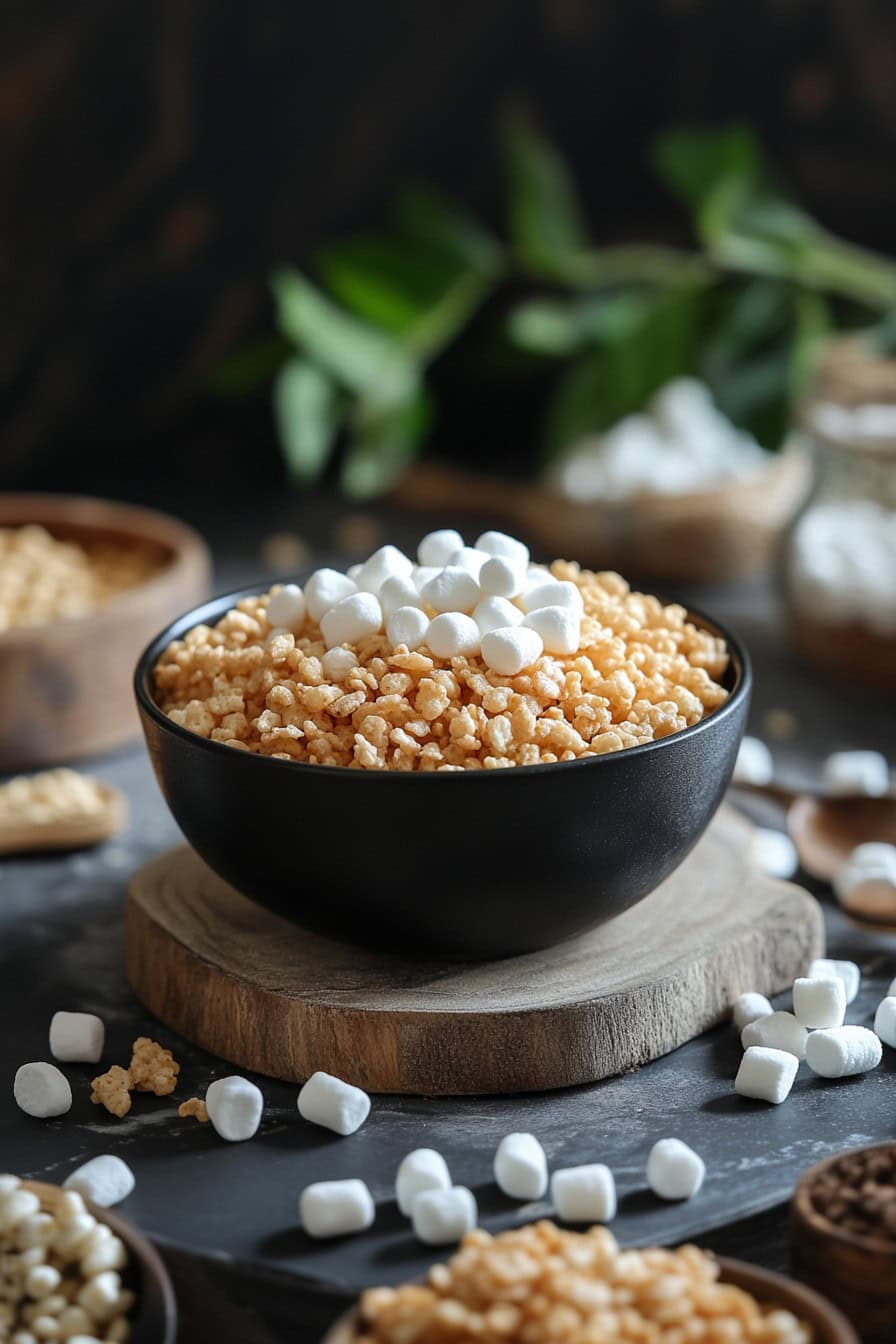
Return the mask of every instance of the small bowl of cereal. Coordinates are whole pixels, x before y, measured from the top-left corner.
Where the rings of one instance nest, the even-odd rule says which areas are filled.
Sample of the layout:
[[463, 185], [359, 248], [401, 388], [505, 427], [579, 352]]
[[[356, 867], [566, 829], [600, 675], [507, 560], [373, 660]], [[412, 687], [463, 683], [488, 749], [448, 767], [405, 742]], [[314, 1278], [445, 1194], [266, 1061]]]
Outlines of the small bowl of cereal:
[[746, 654], [734, 638], [701, 614], [632, 591], [617, 573], [592, 574], [566, 562], [533, 567], [521, 542], [490, 532], [466, 548], [456, 531], [424, 537], [416, 563], [387, 546], [347, 573], [317, 570], [303, 584], [227, 594], [180, 617], [151, 642], [136, 668], [135, 689], [152, 762], [171, 811], [200, 857], [243, 894], [320, 933], [369, 946], [472, 957], [518, 954], [550, 945], [613, 917], [648, 894], [683, 861], [714, 815], [729, 781], [746, 717], [751, 679]]

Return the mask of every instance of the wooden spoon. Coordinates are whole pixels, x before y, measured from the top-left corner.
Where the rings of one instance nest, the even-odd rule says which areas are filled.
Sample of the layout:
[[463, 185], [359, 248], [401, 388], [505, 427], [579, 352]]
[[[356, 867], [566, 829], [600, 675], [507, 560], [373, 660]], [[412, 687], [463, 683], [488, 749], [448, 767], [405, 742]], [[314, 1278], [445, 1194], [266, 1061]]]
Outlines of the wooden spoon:
[[100, 806], [88, 812], [73, 806], [70, 811], [62, 808], [46, 820], [36, 819], [20, 813], [4, 813], [0, 803], [0, 856], [17, 853], [86, 848], [104, 841], [123, 828], [127, 820], [127, 801], [120, 791], [95, 779], [88, 779], [96, 793]]

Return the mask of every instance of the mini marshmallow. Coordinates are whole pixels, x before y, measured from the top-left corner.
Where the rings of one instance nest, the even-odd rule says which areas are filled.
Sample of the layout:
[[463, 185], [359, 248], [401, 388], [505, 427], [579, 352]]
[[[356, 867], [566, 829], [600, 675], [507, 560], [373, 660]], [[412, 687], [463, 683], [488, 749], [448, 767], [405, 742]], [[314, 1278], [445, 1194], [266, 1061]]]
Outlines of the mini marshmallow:
[[334, 1076], [322, 1071], [316, 1071], [308, 1080], [299, 1092], [297, 1103], [298, 1109], [304, 1119], [344, 1136], [354, 1133], [366, 1120], [371, 1108], [370, 1098], [364, 1091]]
[[646, 1170], [646, 1177], [649, 1188], [659, 1197], [666, 1200], [681, 1200], [693, 1197], [701, 1188], [705, 1175], [705, 1164], [698, 1154], [682, 1141], [676, 1138], [668, 1138], [657, 1141], [650, 1150]]
[[764, 996], [755, 992], [748, 992], [739, 996], [733, 1006], [733, 1018], [734, 1024], [738, 1030], [742, 1031], [744, 1027], [761, 1018], [772, 1014], [774, 1010], [768, 999]]
[[452, 1183], [448, 1167], [442, 1155], [433, 1149], [421, 1148], [411, 1152], [402, 1159], [396, 1175], [396, 1198], [400, 1212], [406, 1216], [410, 1216], [415, 1198], [425, 1190], [441, 1189], [446, 1190], [451, 1188]]
[[392, 646], [405, 645], [409, 651], [414, 651], [425, 641], [430, 622], [425, 612], [416, 606], [406, 606], [400, 608], [389, 616], [386, 627], [387, 636]]
[[467, 570], [458, 566], [447, 566], [422, 587], [421, 596], [426, 604], [434, 609], [436, 613], [458, 612], [469, 614], [480, 600], [480, 590], [477, 582]]
[[299, 1202], [299, 1217], [305, 1232], [312, 1238], [319, 1239], [345, 1235], [362, 1231], [373, 1225], [375, 1218], [375, 1205], [368, 1186], [360, 1178], [317, 1182], [302, 1190]]
[[210, 1122], [220, 1137], [231, 1142], [244, 1141], [253, 1137], [259, 1127], [264, 1107], [263, 1095], [258, 1087], [243, 1077], [235, 1075], [216, 1080], [206, 1090], [205, 1101]]
[[846, 997], [843, 981], [839, 977], [827, 978], [807, 978], [796, 978], [793, 987], [793, 1012], [798, 1021], [808, 1028], [828, 1028], [842, 1025], [845, 1017]]
[[295, 634], [299, 632], [304, 624], [306, 612], [306, 602], [301, 588], [292, 583], [281, 588], [270, 597], [266, 609], [267, 619], [270, 625], [288, 630]]
[[746, 1051], [742, 1059], [735, 1081], [735, 1090], [739, 1095], [777, 1105], [783, 1102], [789, 1095], [799, 1067], [799, 1062], [793, 1054], [774, 1048], [751, 1045]]
[[464, 568], [476, 579], [478, 584], [480, 572], [485, 563], [491, 558], [487, 552], [471, 547], [463, 546], [453, 553], [448, 562], [448, 566]]
[[458, 612], [445, 612], [435, 617], [430, 623], [426, 634], [425, 641], [431, 652], [438, 658], [448, 658], [479, 653], [481, 637], [478, 625], [472, 617]]
[[51, 1019], [49, 1038], [50, 1051], [54, 1058], [63, 1062], [98, 1062], [102, 1055], [105, 1039], [105, 1029], [103, 1021], [97, 1016], [88, 1013], [57, 1011]]
[[851, 961], [822, 958], [818, 958], [811, 963], [807, 973], [810, 978], [839, 978], [843, 981], [847, 1005], [853, 1002], [858, 995], [861, 983], [861, 972], [857, 964]]
[[370, 635], [379, 632], [382, 626], [382, 610], [376, 596], [367, 590], [348, 596], [329, 609], [320, 620], [321, 630], [329, 648], [346, 643], [358, 642]]
[[0, 1196], [0, 1234], [6, 1233], [19, 1226], [26, 1220], [36, 1216], [40, 1210], [40, 1198], [31, 1191], [17, 1188]]
[[835, 752], [823, 762], [822, 773], [827, 793], [831, 796], [848, 796], [852, 795], [881, 796], [888, 794], [890, 784], [889, 772], [887, 760], [880, 752], [869, 750]]
[[774, 768], [772, 754], [765, 742], [758, 738], [746, 735], [742, 740], [738, 752], [732, 778], [735, 783], [742, 783], [758, 786], [764, 786], [771, 783], [774, 775]]
[[426, 583], [440, 573], [443, 566], [415, 566], [411, 575], [411, 580], [417, 588], [418, 593], [421, 592]]
[[496, 531], [488, 531], [480, 535], [475, 544], [476, 548], [485, 552], [489, 555], [507, 558], [523, 571], [529, 565], [529, 551], [525, 544], [507, 534]]
[[341, 646], [336, 646], [325, 653], [321, 659], [321, 665], [325, 678], [332, 683], [342, 683], [353, 669], [358, 665], [358, 659], [354, 652]]
[[851, 852], [845, 863], [834, 875], [832, 885], [839, 901], [844, 904], [864, 884], [880, 884], [896, 887], [896, 846], [883, 842], [869, 842], [858, 846]]
[[753, 855], [756, 863], [763, 871], [771, 876], [783, 879], [791, 877], [797, 870], [799, 863], [796, 849], [790, 837], [784, 833], [773, 829], [756, 827], [753, 836]]
[[533, 664], [543, 654], [543, 641], [537, 632], [526, 627], [518, 626], [490, 631], [482, 636], [482, 656], [488, 667], [504, 676], [514, 676]]
[[29, 1062], [18, 1068], [14, 1081], [14, 1098], [19, 1107], [27, 1114], [37, 1118], [49, 1118], [67, 1113], [72, 1106], [72, 1092], [68, 1081], [58, 1068], [48, 1062]]
[[547, 582], [528, 587], [521, 597], [522, 608], [528, 613], [543, 607], [558, 606], [568, 607], [581, 617], [583, 609], [583, 601], [579, 587], [570, 581], [558, 581], [553, 579]]
[[576, 652], [579, 648], [581, 633], [581, 618], [572, 608], [555, 605], [535, 609], [526, 615], [524, 624], [537, 632], [542, 639], [545, 651], [552, 654], [568, 655]]
[[496, 1182], [503, 1193], [514, 1199], [530, 1201], [542, 1199], [548, 1187], [548, 1173], [546, 1157], [542, 1146], [535, 1136], [529, 1133], [512, 1133], [502, 1139], [496, 1152], [493, 1165]]
[[809, 1035], [806, 1052], [806, 1062], [815, 1073], [825, 1078], [838, 1078], [863, 1073], [877, 1067], [882, 1058], [882, 1047], [880, 1039], [872, 1030], [859, 1026], [849, 1025], [814, 1031]]
[[479, 602], [474, 609], [472, 615], [483, 635], [498, 629], [504, 629], [522, 624], [524, 620], [524, 613], [516, 606], [506, 599], [499, 596], [488, 596]]
[[776, 1011], [758, 1018], [744, 1028], [741, 1035], [741, 1042], [744, 1049], [757, 1046], [766, 1047], [790, 1053], [798, 1060], [804, 1060], [808, 1035], [806, 1027], [798, 1021], [794, 1014], [782, 1011]]
[[347, 575], [329, 568], [318, 569], [305, 584], [304, 596], [308, 614], [314, 622], [319, 623], [327, 611], [345, 598], [357, 592], [357, 584]]
[[524, 586], [523, 571], [508, 558], [500, 556], [488, 558], [478, 572], [478, 582], [482, 593], [488, 596], [497, 596], [509, 599], [518, 595]]
[[891, 994], [884, 998], [878, 1006], [874, 1021], [874, 1032], [884, 1044], [896, 1049], [896, 996]]
[[102, 1154], [77, 1167], [63, 1182], [63, 1188], [77, 1193], [99, 1207], [111, 1207], [128, 1197], [135, 1187], [135, 1177], [129, 1166], [118, 1156], [111, 1154]]
[[448, 564], [451, 556], [464, 546], [463, 538], [458, 531], [451, 529], [442, 529], [427, 534], [419, 543], [417, 554], [420, 566], [441, 568]]
[[346, 569], [346, 576], [356, 584], [358, 576], [359, 576], [363, 568], [363, 563], [355, 563]]
[[448, 1189], [429, 1189], [418, 1194], [413, 1201], [411, 1214], [414, 1233], [420, 1241], [428, 1245], [442, 1245], [457, 1242], [476, 1226], [478, 1215], [477, 1203], [473, 1194], [467, 1187], [453, 1186]]
[[557, 1170], [552, 1173], [550, 1182], [551, 1200], [560, 1219], [566, 1222], [608, 1222], [614, 1218], [617, 1210], [617, 1200], [614, 1176], [605, 1164], [588, 1164], [581, 1166]]
[[393, 575], [384, 582], [380, 590], [379, 598], [384, 616], [387, 618], [402, 607], [422, 607], [422, 601], [418, 588], [412, 578], [398, 575]]
[[410, 577], [414, 567], [412, 560], [393, 545], [384, 545], [372, 554], [363, 566], [356, 580], [359, 591], [366, 591], [377, 595], [386, 581], [392, 576]]

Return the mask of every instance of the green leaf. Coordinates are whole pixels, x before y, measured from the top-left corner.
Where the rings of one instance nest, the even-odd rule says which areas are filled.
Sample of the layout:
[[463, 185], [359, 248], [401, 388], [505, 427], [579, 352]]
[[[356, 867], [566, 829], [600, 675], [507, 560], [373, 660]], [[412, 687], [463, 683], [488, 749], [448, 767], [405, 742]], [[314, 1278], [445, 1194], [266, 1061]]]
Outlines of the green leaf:
[[716, 297], [717, 318], [712, 320], [701, 342], [699, 369], [704, 379], [712, 385], [749, 351], [769, 340], [788, 326], [792, 315], [792, 287], [784, 282], [760, 277], [753, 279], [729, 281]]
[[546, 138], [524, 117], [517, 115], [508, 121], [505, 140], [509, 188], [510, 234], [519, 256], [534, 273], [563, 280], [573, 279], [581, 274], [583, 256], [588, 250], [588, 240], [583, 214], [573, 182], [565, 163]]
[[303, 360], [294, 357], [282, 367], [275, 381], [273, 392], [275, 422], [283, 452], [291, 475], [304, 483], [314, 481], [322, 473], [332, 450], [341, 420], [340, 399], [331, 381], [318, 368]]
[[449, 264], [448, 275], [440, 255], [434, 266], [430, 255], [410, 249], [400, 239], [387, 237], [362, 237], [349, 239], [329, 246], [317, 254], [318, 269], [330, 293], [356, 315], [394, 335], [401, 337], [453, 279], [456, 268]]
[[808, 385], [820, 351], [833, 329], [833, 320], [828, 303], [822, 295], [809, 291], [800, 291], [795, 295], [795, 315], [793, 339], [788, 371], [788, 397], [791, 409], [795, 406]]
[[721, 129], [680, 128], [668, 131], [659, 136], [652, 147], [652, 160], [660, 178], [697, 214], [723, 182], [757, 183], [764, 174], [763, 156], [757, 141], [749, 129], [735, 126]]
[[212, 369], [207, 379], [207, 385], [211, 391], [221, 395], [244, 395], [264, 383], [268, 382], [280, 367], [289, 353], [290, 347], [282, 337], [275, 335], [254, 342], [233, 353]]
[[504, 265], [503, 248], [472, 216], [431, 188], [416, 185], [400, 193], [393, 215], [401, 233], [407, 239], [425, 244], [474, 269], [488, 275], [495, 275]]
[[509, 313], [507, 328], [510, 339], [524, 349], [540, 354], [564, 355], [596, 343], [614, 343], [625, 339], [653, 308], [657, 297], [649, 291], [633, 289], [569, 301], [536, 299], [522, 302]]
[[392, 485], [416, 454], [430, 424], [431, 408], [425, 388], [420, 386], [406, 401], [387, 410], [362, 408], [350, 436], [340, 475], [341, 486], [345, 493], [356, 499], [368, 498], [382, 493]]
[[896, 308], [891, 308], [873, 330], [871, 337], [872, 348], [880, 354], [887, 355], [896, 354]]

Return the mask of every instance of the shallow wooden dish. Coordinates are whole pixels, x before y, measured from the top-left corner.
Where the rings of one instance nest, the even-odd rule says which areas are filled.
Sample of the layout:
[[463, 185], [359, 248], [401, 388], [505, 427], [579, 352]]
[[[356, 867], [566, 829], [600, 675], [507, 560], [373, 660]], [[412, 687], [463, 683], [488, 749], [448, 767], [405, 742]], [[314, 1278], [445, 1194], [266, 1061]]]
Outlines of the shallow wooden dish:
[[[792, 1202], [792, 1250], [794, 1270], [808, 1283], [824, 1291], [848, 1316], [867, 1344], [892, 1344], [896, 1336], [896, 1242], [858, 1235], [833, 1224], [812, 1206], [809, 1190], [820, 1173], [843, 1158], [841, 1152], [817, 1164], [806, 1172], [797, 1184]], [[896, 1149], [896, 1142], [852, 1150], [857, 1153]]]
[[[129, 1220], [109, 1209], [96, 1207], [85, 1200], [89, 1211], [97, 1220], [107, 1224], [126, 1245], [130, 1254], [130, 1264], [122, 1273], [123, 1281], [137, 1293], [137, 1302], [132, 1317], [132, 1331], [128, 1344], [174, 1344], [177, 1332], [177, 1310], [173, 1289], [166, 1269], [158, 1253], [146, 1237]], [[52, 1212], [63, 1192], [62, 1187], [35, 1181], [24, 1181], [23, 1186], [39, 1196], [43, 1209]]]
[[[719, 1257], [722, 1280], [748, 1291], [761, 1302], [790, 1311], [813, 1326], [816, 1333], [814, 1344], [860, 1344], [859, 1338], [850, 1324], [840, 1312], [815, 1291], [782, 1275], [736, 1260]], [[320, 1344], [356, 1344], [365, 1337], [358, 1333], [358, 1310], [352, 1310], [339, 1318], [324, 1336]], [[891, 1335], [887, 1344], [893, 1344]]]
[[203, 541], [193, 530], [172, 517], [129, 505], [77, 496], [0, 494], [0, 527], [38, 523], [63, 540], [139, 542], [158, 549], [162, 568], [147, 581], [125, 591], [94, 614], [32, 626], [17, 627], [0, 634], [0, 773], [54, 765], [115, 750], [139, 736], [139, 724], [130, 689], [130, 676], [134, 661], [147, 640], [174, 615], [208, 594], [211, 558]]

